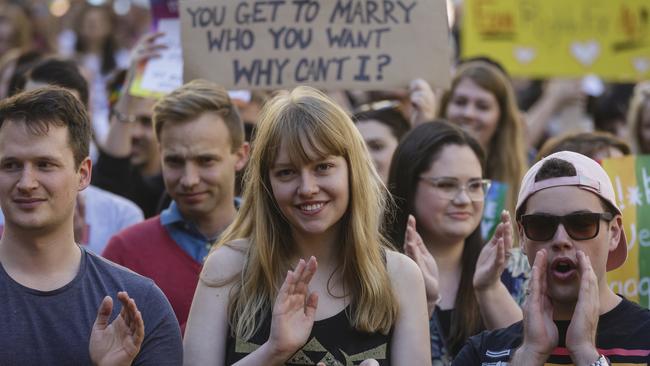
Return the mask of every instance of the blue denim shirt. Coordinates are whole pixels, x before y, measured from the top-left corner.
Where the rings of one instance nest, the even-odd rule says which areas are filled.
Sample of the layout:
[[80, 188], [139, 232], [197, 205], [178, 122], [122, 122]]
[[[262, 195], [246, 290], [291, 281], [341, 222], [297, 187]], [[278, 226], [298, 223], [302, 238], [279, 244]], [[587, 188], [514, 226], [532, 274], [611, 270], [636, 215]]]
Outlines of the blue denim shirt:
[[[199, 263], [203, 263], [204, 259], [209, 253], [212, 246], [218, 239], [219, 235], [209, 238], [200, 233], [198, 229], [194, 223], [188, 220], [184, 219], [175, 202], [173, 200], [169, 207], [161, 212], [160, 217], [161, 226], [165, 227], [172, 239], [191, 257]], [[235, 200], [235, 207], [239, 208], [241, 200], [237, 197]]]

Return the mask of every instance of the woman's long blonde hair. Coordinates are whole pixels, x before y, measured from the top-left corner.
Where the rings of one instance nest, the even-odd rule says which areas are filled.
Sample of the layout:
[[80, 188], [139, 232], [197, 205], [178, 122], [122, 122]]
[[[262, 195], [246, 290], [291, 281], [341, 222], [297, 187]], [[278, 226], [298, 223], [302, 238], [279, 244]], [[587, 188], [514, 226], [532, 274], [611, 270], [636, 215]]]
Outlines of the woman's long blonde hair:
[[292, 267], [290, 261], [294, 248], [290, 228], [276, 204], [270, 183], [269, 172], [282, 145], [288, 149], [289, 156], [297, 162], [305, 162], [311, 160], [306, 151], [314, 151], [322, 157], [332, 155], [344, 157], [348, 165], [350, 201], [341, 223], [338, 270], [351, 306], [349, 316], [352, 326], [361, 331], [388, 333], [396, 318], [398, 309], [386, 268], [385, 253], [389, 246], [379, 231], [389, 195], [385, 187], [375, 171], [363, 140], [351, 120], [342, 109], [322, 93], [309, 87], [297, 87], [292, 92], [279, 94], [265, 105], [260, 116], [249, 162], [244, 177], [243, 203], [235, 220], [223, 234], [216, 248], [239, 238], [247, 238], [250, 244], [242, 272], [235, 278], [228, 309], [230, 326], [237, 338], [248, 339], [255, 334], [270, 309], [287, 272]]

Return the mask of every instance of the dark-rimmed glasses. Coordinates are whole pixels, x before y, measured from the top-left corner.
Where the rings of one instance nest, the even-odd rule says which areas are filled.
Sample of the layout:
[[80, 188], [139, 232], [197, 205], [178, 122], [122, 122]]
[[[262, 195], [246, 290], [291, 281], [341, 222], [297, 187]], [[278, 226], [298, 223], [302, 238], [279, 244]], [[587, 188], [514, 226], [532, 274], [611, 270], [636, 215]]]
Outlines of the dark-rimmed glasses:
[[475, 202], [481, 202], [485, 200], [485, 196], [491, 183], [490, 179], [472, 179], [462, 184], [457, 178], [449, 177], [437, 177], [439, 178], [421, 176], [420, 179], [435, 188], [441, 198], [452, 200], [457, 197], [461, 190], [464, 190], [470, 199]]
[[613, 213], [603, 212], [605, 213], [579, 212], [561, 216], [546, 214], [530, 214], [521, 216], [520, 222], [523, 227], [525, 235], [531, 240], [536, 241], [546, 241], [550, 240], [554, 237], [560, 223], [563, 225], [564, 229], [571, 238], [579, 241], [593, 239], [599, 234], [600, 224], [600, 219], [609, 222], [614, 218]]

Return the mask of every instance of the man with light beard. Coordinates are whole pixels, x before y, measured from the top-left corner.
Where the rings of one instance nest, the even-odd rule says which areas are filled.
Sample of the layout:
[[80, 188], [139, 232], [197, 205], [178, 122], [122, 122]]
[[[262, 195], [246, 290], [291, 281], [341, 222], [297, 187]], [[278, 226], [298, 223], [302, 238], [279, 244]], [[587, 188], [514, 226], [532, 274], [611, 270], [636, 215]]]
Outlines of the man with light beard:
[[584, 155], [563, 151], [551, 155], [536, 163], [524, 177], [518, 199], [516, 215], [522, 247], [533, 265], [529, 292], [524, 308], [524, 320], [507, 328], [483, 333], [470, 339], [454, 361], [453, 365], [502, 364], [523, 365], [564, 364], [587, 365], [650, 364], [650, 311], [639, 306], [614, 293], [607, 285], [606, 272], [620, 267], [626, 259], [627, 245], [622, 223], [622, 213], [616, 203], [614, 189], [606, 173], [599, 164]]
[[233, 220], [237, 212], [235, 196], [235, 174], [246, 165], [248, 154], [248, 145], [244, 140], [244, 127], [237, 110], [225, 89], [213, 83], [202, 80], [195, 80], [175, 90], [161, 99], [154, 108], [154, 130], [159, 143], [159, 149], [162, 160], [162, 170], [166, 191], [172, 199], [171, 204], [157, 216], [123, 230], [112, 238], [103, 253], [104, 257], [154, 280], [170, 301], [182, 328], [187, 318], [204, 259], [221, 233]]

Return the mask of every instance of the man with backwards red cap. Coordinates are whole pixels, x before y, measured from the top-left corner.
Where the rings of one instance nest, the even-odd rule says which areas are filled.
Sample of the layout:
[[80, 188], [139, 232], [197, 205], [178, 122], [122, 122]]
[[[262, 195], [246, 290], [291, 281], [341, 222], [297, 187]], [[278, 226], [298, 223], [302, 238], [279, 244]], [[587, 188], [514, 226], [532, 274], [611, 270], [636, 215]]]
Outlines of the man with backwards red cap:
[[580, 154], [564, 151], [549, 156], [535, 164], [524, 177], [518, 199], [516, 216], [522, 247], [533, 264], [528, 296], [524, 308], [524, 320], [507, 328], [483, 333], [471, 338], [455, 359], [453, 365], [532, 365], [557, 364], [593, 365], [650, 364], [650, 311], [615, 294], [607, 285], [606, 272], [616, 269], [624, 263], [627, 255], [627, 243], [623, 229], [621, 211], [616, 204], [614, 190], [606, 173], [598, 163]]

